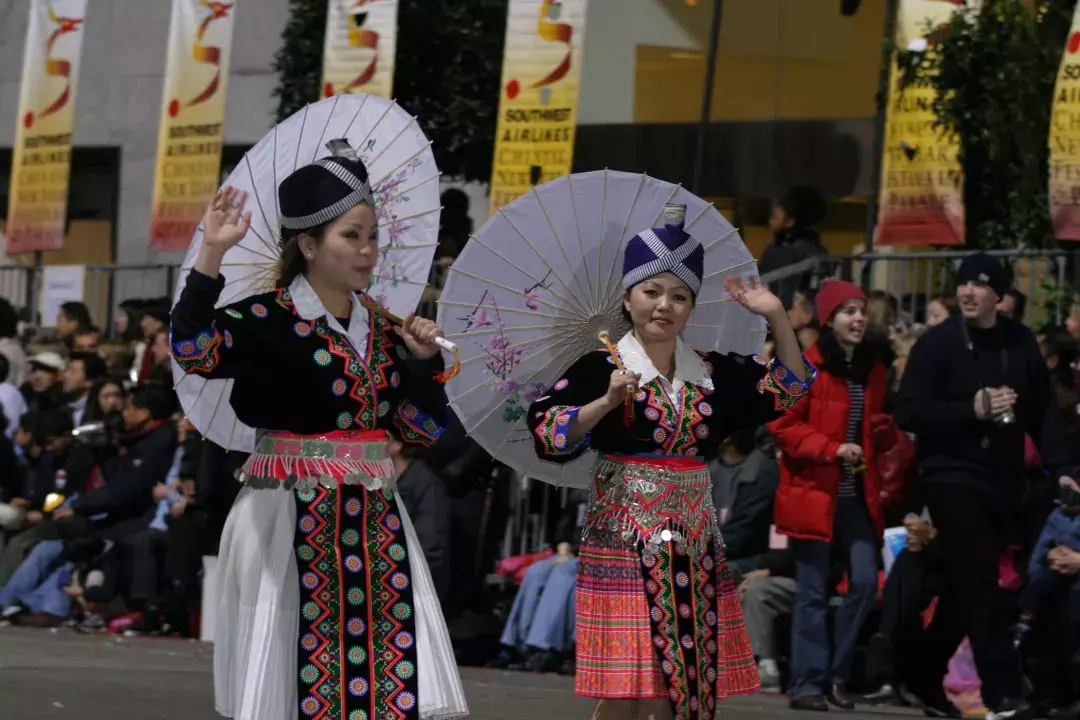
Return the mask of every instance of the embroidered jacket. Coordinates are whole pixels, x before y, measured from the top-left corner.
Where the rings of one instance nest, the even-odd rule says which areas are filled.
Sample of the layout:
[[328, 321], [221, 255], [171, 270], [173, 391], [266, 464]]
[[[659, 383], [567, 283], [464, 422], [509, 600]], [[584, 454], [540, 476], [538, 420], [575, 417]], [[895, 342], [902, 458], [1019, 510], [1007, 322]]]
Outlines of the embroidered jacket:
[[444, 366], [440, 354], [424, 362], [410, 356], [396, 329], [380, 315], [367, 312], [355, 299], [347, 333], [338, 320], [328, 315], [303, 276], [289, 287], [254, 296], [220, 309], [214, 309], [225, 281], [192, 271], [171, 317], [172, 353], [185, 373], [233, 381], [230, 401], [238, 419], [251, 427], [313, 436], [338, 430], [394, 430], [409, 444], [430, 445], [439, 435], [447, 402], [443, 387], [434, 377]]
[[555, 462], [568, 462], [592, 448], [603, 454], [647, 454], [695, 456], [708, 460], [715, 456], [720, 442], [741, 429], [757, 427], [775, 418], [806, 394], [816, 371], [807, 361], [808, 380], [804, 382], [779, 362], [732, 354], [698, 353], [678, 340], [673, 384], [658, 374], [631, 332], [615, 348], [627, 369], [642, 373], [640, 388], [629, 405], [611, 411], [577, 446], [569, 447], [567, 435], [571, 420], [583, 406], [601, 397], [606, 392], [615, 363], [605, 349], [590, 353], [577, 360], [545, 396], [531, 404], [528, 419], [538, 457]]

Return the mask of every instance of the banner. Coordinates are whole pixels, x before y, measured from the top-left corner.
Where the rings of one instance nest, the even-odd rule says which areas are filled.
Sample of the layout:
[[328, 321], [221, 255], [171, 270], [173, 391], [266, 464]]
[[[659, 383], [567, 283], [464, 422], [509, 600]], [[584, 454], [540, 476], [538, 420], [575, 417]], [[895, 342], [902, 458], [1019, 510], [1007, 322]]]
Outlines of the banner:
[[1056, 82], [1049, 139], [1049, 203], [1055, 238], [1069, 240], [1080, 240], [1080, 4], [1074, 12], [1071, 30], [1067, 38]]
[[236, 2], [227, 3], [208, 0], [173, 0], [172, 7], [154, 185], [151, 236], [152, 248], [161, 251], [186, 250], [209, 200], [219, 187], [221, 154], [230, 57]]
[[329, 0], [325, 38], [322, 80], [323, 98], [340, 93], [369, 93], [388, 98], [392, 97], [396, 51], [398, 0]]
[[[894, 53], [891, 70], [882, 163], [879, 212], [876, 244], [881, 246], [927, 244], [944, 245], [963, 244], [965, 237], [965, 217], [963, 201], [963, 173], [958, 161], [959, 140], [952, 134], [944, 134], [934, 124], [936, 117], [932, 108], [936, 92], [928, 78], [921, 77], [907, 83]], [[943, 27], [955, 12], [966, 10], [977, 11], [981, 0], [899, 0], [897, 11], [895, 45], [900, 50], [934, 53], [936, 43], [933, 30]]]
[[77, 80], [84, 34], [87, 0], [32, 0], [21, 82], [19, 111], [12, 162], [7, 227], [6, 254], [62, 249], [64, 244], [69, 186], [71, 148]]
[[490, 208], [493, 213], [536, 185], [570, 173], [572, 168], [587, 0], [510, 0], [505, 44], [500, 101], [490, 193]]

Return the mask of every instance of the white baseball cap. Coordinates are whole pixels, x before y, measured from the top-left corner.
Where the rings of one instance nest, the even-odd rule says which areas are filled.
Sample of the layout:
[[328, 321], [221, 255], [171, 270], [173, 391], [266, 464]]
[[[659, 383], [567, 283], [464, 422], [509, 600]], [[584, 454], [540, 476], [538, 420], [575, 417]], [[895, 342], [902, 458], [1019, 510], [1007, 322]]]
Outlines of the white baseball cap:
[[51, 369], [57, 372], [62, 372], [66, 366], [64, 359], [57, 352], [43, 352], [29, 358], [28, 362], [32, 364], [37, 364]]

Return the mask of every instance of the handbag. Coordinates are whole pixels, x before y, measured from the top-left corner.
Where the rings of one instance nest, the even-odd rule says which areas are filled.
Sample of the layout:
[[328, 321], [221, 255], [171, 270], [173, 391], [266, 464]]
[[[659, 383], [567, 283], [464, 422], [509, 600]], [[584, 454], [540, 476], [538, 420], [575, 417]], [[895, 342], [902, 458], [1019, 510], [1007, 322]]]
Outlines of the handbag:
[[871, 418], [871, 437], [875, 450], [875, 464], [880, 483], [880, 495], [884, 504], [890, 504], [899, 498], [903, 492], [905, 481], [905, 474], [915, 455], [915, 446], [910, 436], [899, 428], [891, 416], [882, 414]]

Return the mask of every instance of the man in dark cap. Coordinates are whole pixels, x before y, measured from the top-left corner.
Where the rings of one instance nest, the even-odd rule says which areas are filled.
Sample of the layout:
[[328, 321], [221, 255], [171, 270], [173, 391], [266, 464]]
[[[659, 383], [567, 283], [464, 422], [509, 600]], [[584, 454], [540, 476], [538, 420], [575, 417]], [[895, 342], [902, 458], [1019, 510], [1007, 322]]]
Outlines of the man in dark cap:
[[1023, 698], [1019, 662], [1009, 637], [1007, 599], [999, 584], [999, 559], [1010, 544], [1013, 513], [1025, 487], [1025, 433], [1042, 449], [1043, 430], [1050, 404], [1051, 385], [1036, 338], [1024, 325], [998, 314], [997, 305], [1009, 288], [1009, 274], [999, 261], [983, 252], [966, 257], [958, 270], [956, 295], [961, 312], [927, 331], [910, 352], [894, 416], [901, 428], [917, 435], [921, 478], [926, 502], [938, 534], [949, 582], [936, 612], [948, 614], [950, 622], [935, 622], [927, 639], [922, 676], [912, 689], [937, 716], [959, 716], [941, 689], [949, 658], [965, 634], [969, 637], [991, 720], [1029, 717], [1032, 711]]

